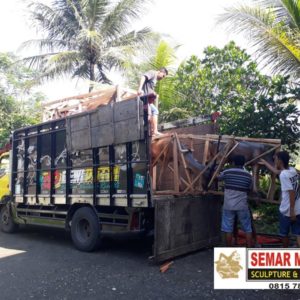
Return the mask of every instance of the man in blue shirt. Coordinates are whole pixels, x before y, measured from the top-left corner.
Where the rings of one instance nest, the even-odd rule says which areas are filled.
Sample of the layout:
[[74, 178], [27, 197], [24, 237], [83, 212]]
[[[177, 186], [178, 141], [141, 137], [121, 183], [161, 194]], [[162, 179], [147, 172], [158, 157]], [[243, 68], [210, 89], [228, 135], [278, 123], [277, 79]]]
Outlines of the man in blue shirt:
[[224, 202], [222, 216], [222, 231], [225, 232], [226, 242], [226, 246], [232, 246], [232, 235], [234, 227], [234, 221], [237, 216], [242, 228], [246, 235], [246, 239], [247, 247], [252, 247], [252, 228], [250, 211], [248, 206], [247, 195], [252, 187], [252, 177], [250, 173], [244, 169], [245, 159], [243, 155], [237, 155], [232, 158], [234, 164], [235, 165], [231, 168], [224, 170], [220, 175], [218, 179], [224, 181], [224, 185], [225, 189], [224, 194]]

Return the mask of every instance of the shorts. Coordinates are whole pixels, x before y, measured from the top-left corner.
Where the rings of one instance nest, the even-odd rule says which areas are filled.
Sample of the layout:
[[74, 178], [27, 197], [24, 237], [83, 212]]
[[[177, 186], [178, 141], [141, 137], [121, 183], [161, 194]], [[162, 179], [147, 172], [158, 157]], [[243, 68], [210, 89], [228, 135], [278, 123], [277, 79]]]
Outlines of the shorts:
[[156, 116], [160, 113], [159, 112], [156, 106], [152, 103], [153, 104], [149, 104], [150, 110], [151, 117], [152, 116]]
[[233, 231], [235, 217], [237, 216], [240, 223], [243, 231], [246, 233], [250, 233], [252, 232], [252, 228], [250, 211], [249, 209], [241, 210], [235, 210], [237, 211], [223, 209], [222, 218], [222, 224], [221, 229], [223, 232], [232, 233]]
[[296, 217], [296, 221], [294, 222], [292, 222], [290, 217], [286, 216], [281, 213], [280, 212], [279, 221], [279, 235], [283, 237], [287, 237], [289, 234], [290, 230], [290, 228], [293, 235], [300, 236], [300, 215], [297, 215]]

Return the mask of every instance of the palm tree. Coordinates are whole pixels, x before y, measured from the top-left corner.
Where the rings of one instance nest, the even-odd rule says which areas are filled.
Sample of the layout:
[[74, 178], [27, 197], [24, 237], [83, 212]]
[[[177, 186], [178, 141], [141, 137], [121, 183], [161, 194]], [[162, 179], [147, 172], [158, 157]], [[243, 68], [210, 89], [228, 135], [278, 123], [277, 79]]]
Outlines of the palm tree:
[[219, 18], [218, 22], [222, 24], [227, 24], [230, 31], [237, 33], [243, 33], [245, 37], [249, 39], [250, 43], [254, 48], [258, 58], [258, 62], [264, 67], [267, 67], [273, 73], [280, 73], [284, 75], [290, 75], [293, 79], [298, 79], [300, 74], [300, 0], [253, 0], [255, 5], [251, 6], [242, 4], [234, 7], [227, 8], [223, 14]]
[[175, 69], [175, 65], [177, 61], [176, 52], [181, 45], [171, 45], [168, 41], [162, 40], [160, 34], [154, 33], [149, 40], [151, 42], [148, 45], [139, 51], [136, 56], [133, 60], [128, 59], [128, 64], [124, 74], [127, 79], [127, 84], [132, 87], [136, 89], [139, 81], [142, 74], [149, 70], [158, 70], [163, 67], [167, 68], [170, 74], [163, 80], [157, 82], [156, 87], [156, 91], [159, 95], [160, 101], [159, 101], [163, 109], [168, 109], [172, 106], [176, 92], [173, 87], [173, 76]]
[[176, 51], [179, 49], [180, 45], [176, 44], [171, 40], [167, 41], [162, 39], [161, 35], [157, 33], [152, 33], [151, 37], [148, 41], [147, 45], [136, 54], [134, 59], [127, 59], [128, 63], [124, 72], [124, 76], [126, 79], [126, 83], [131, 87], [136, 90], [142, 74], [149, 70], [157, 70], [163, 67], [167, 67], [169, 74], [165, 79], [157, 82], [155, 90], [159, 96], [159, 106], [160, 116], [159, 114], [160, 121], [170, 121], [186, 117], [190, 114], [181, 108], [176, 107], [178, 102], [185, 96], [178, 92], [174, 84], [174, 74], [176, 74], [177, 62]]
[[172, 46], [164, 40], [160, 40], [160, 41], [155, 48], [152, 56], [149, 56], [148, 60], [146, 60], [147, 70], [151, 69], [158, 70], [163, 67], [165, 67], [168, 69], [169, 75], [163, 80], [157, 82], [156, 87], [156, 92], [158, 93], [160, 100], [161, 109], [165, 110], [170, 108], [172, 105], [172, 100], [174, 100], [175, 94], [176, 92], [173, 87], [173, 79], [172, 75], [174, 74], [174, 67], [177, 60], [176, 53], [180, 45]]
[[128, 31], [131, 22], [139, 18], [144, 13], [147, 0], [54, 0], [51, 6], [38, 2], [30, 5], [31, 13], [31, 17], [33, 24], [44, 36], [40, 39], [30, 40], [23, 43], [22, 47], [38, 46], [40, 50], [40, 54], [25, 58], [31, 67], [41, 70], [45, 79], [50, 79], [64, 75], [68, 75], [74, 78], [88, 79], [90, 81], [89, 92], [93, 89], [93, 82], [111, 83], [108, 77], [108, 72], [113, 69], [121, 69], [125, 63], [126, 57], [125, 53], [132, 52], [144, 42], [150, 32], [150, 28], [144, 28], [138, 31]]

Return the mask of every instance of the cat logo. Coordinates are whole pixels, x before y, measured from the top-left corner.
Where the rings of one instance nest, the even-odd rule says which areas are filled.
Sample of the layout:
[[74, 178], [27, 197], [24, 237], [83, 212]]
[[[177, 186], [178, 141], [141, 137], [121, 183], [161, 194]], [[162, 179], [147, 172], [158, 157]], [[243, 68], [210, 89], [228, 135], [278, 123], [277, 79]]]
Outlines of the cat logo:
[[215, 262], [216, 266], [216, 269], [218, 273], [221, 277], [222, 279], [231, 278], [239, 278], [239, 274], [238, 276], [239, 271], [243, 269], [241, 265], [240, 266], [240, 261], [241, 259], [239, 254], [237, 251], [233, 251], [231, 255], [227, 256], [223, 253], [220, 253], [218, 261]]

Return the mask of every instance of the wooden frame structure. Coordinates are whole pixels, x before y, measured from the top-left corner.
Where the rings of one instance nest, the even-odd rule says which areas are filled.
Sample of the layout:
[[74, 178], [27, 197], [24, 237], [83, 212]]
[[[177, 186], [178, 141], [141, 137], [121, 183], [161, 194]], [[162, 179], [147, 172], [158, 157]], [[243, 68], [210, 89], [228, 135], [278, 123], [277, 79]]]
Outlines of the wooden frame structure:
[[[234, 151], [241, 141], [245, 141], [270, 145], [269, 149], [250, 160], [246, 162], [245, 166], [250, 166], [256, 161], [273, 151], [279, 151], [282, 142], [278, 139], [268, 139], [228, 136], [228, 135], [221, 136], [209, 134], [204, 135], [184, 134], [179, 134], [175, 133], [154, 137], [152, 142], [165, 139], [166, 141], [159, 154], [152, 162], [152, 186], [153, 190], [156, 195], [194, 195], [208, 193], [218, 194], [222, 193], [213, 187], [216, 178], [228, 160], [229, 155]], [[194, 141], [201, 140], [203, 144], [203, 149], [202, 163], [203, 169], [197, 172], [193, 172], [190, 167], [184, 154], [189, 151], [194, 151]], [[274, 200], [276, 175], [271, 174], [271, 183], [269, 187], [266, 199], [256, 197], [253, 199], [273, 203], [279, 203], [279, 200]], [[162, 180], [167, 172], [171, 172], [173, 183], [171, 188], [165, 189], [161, 189]], [[218, 142], [223, 145], [212, 158], [210, 151], [212, 142]], [[182, 140], [188, 141], [188, 149], [182, 147]], [[210, 171], [209, 180], [205, 177]], [[173, 154], [170, 161], [170, 153]], [[202, 186], [206, 184], [206, 189]]]
[[54, 120], [62, 118], [68, 116], [86, 111], [92, 110], [100, 106], [109, 104], [111, 102], [117, 102], [125, 100], [134, 99], [137, 97], [136, 91], [118, 86], [107, 86], [105, 85], [97, 91], [65, 98], [46, 102], [42, 103], [43, 111], [43, 121]]

